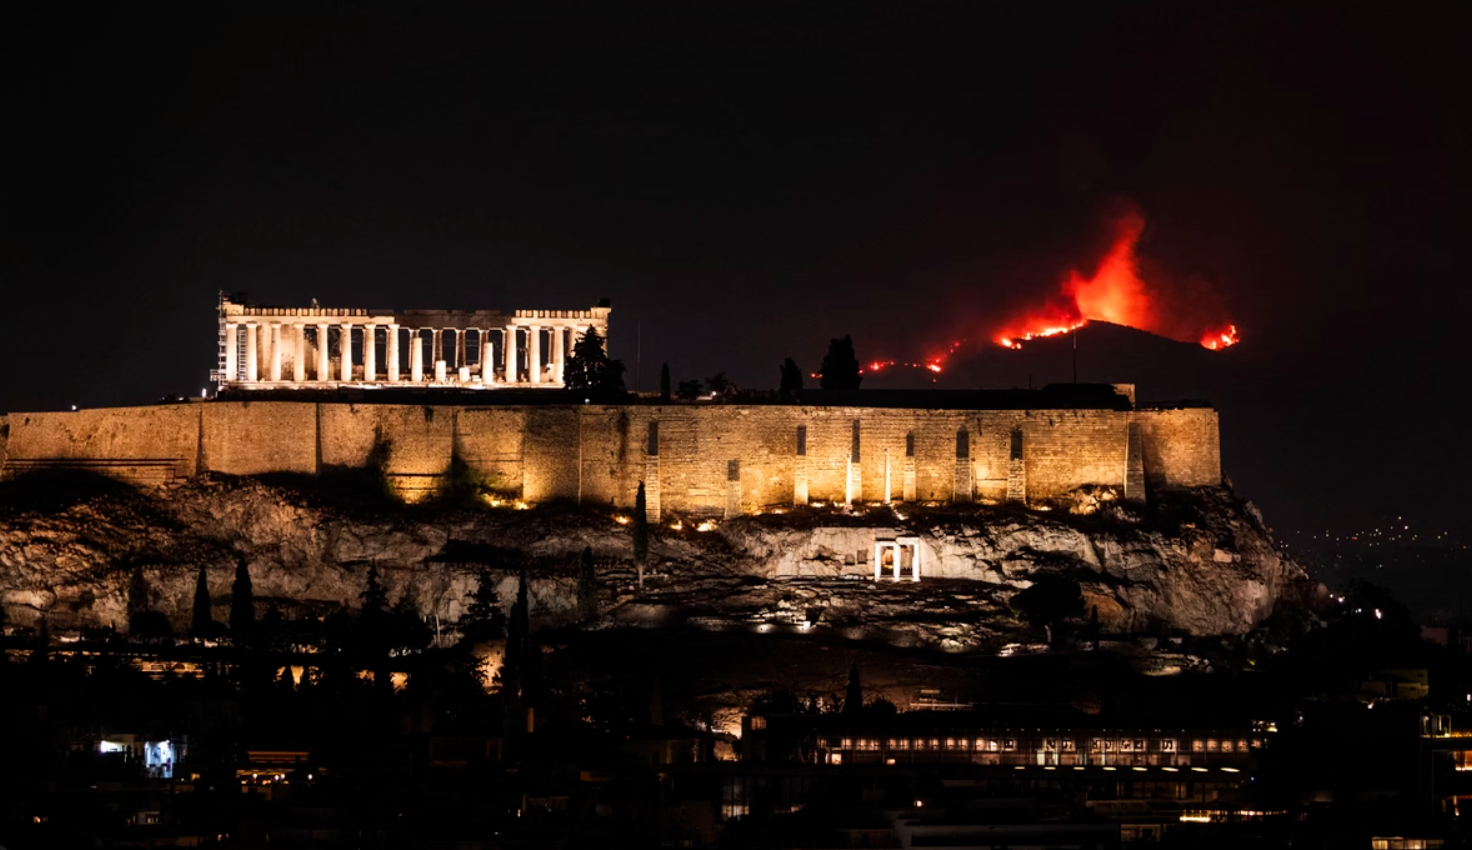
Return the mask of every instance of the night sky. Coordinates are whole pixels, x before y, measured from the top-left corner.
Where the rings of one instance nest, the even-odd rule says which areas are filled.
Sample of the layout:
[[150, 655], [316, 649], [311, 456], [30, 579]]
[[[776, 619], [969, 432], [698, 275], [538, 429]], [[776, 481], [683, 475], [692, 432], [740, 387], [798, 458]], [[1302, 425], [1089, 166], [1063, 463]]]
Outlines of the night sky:
[[919, 358], [964, 338], [975, 355], [1005, 316], [1052, 293], [1065, 273], [1100, 257], [1112, 209], [1136, 207], [1148, 222], [1140, 252], [1168, 284], [1206, 293], [1244, 337], [1202, 391], [1237, 381], [1222, 409], [1227, 473], [1280, 530], [1346, 532], [1401, 514], [1428, 529], [1467, 529], [1469, 318], [1469, 93], [1472, 17], [1467, 4], [844, 3], [824, 4], [494, 5], [453, 18], [387, 13], [350, 3], [293, 5], [320, 14], [230, 17], [213, 5], [118, 5], [105, 11], [31, 3], [0, 23], [0, 354], [0, 411], [147, 403], [169, 393], [198, 395], [214, 358], [216, 293], [243, 290], [262, 303], [415, 308], [581, 307], [613, 299], [612, 354], [623, 359], [647, 391], [666, 360], [678, 381], [724, 371], [741, 386], [775, 387], [783, 356], [814, 372], [830, 337], [851, 333], [861, 358]]

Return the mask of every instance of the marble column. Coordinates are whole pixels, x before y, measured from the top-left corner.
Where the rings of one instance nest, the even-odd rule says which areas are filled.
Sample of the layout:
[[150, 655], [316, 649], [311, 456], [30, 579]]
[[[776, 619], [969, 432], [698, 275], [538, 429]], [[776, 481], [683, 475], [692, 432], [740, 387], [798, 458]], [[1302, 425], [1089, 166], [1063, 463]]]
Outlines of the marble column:
[[256, 323], [246, 322], [246, 381], [255, 382], [258, 378], [258, 348], [257, 327]]
[[316, 324], [317, 332], [317, 361], [316, 380], [322, 382], [330, 380], [331, 374], [329, 343], [329, 324]]
[[353, 377], [353, 363], [351, 354], [352, 324], [343, 324], [340, 329], [339, 352], [339, 370], [340, 380], [345, 383], [351, 381]]
[[562, 386], [564, 382], [565, 354], [565, 327], [557, 326], [551, 329], [551, 348], [552, 370], [551, 383], [558, 386]]
[[399, 382], [400, 355], [399, 350], [399, 325], [390, 322], [387, 326], [386, 354], [387, 362], [387, 381], [393, 385]]
[[269, 328], [270, 340], [270, 381], [275, 382], [280, 382], [282, 374], [282, 325], [278, 322], [272, 322]]
[[369, 383], [376, 381], [377, 373], [376, 334], [377, 324], [370, 323], [364, 325], [363, 344], [364, 380]]
[[423, 379], [423, 341], [421, 329], [413, 329], [411, 333], [410, 346], [410, 376], [413, 383], [420, 383]]
[[238, 380], [239, 365], [238, 360], [238, 325], [234, 323], [225, 323], [225, 355], [224, 376], [225, 382], [233, 383]]
[[467, 351], [466, 329], [461, 328], [455, 330], [456, 338], [455, 357], [455, 361], [454, 365], [457, 370], [468, 366]]
[[291, 326], [293, 339], [295, 346], [292, 367], [292, 375], [294, 383], [301, 383], [305, 381], [306, 365], [306, 348], [305, 325], [299, 323]]
[[257, 325], [256, 332], [258, 337], [257, 348], [257, 360], [258, 364], [257, 375], [257, 380], [264, 381], [269, 379], [271, 357], [270, 338], [270, 323], [261, 323]]
[[431, 363], [436, 364], [443, 359], [443, 329], [436, 328], [431, 330]]
[[529, 326], [527, 329], [528, 367], [530, 384], [537, 385], [542, 382], [541, 343], [541, 326]]
[[478, 329], [478, 340], [480, 347], [480, 367], [482, 382], [488, 385], [494, 382], [494, 366], [492, 357], [493, 351], [489, 332], [485, 329]]
[[517, 333], [515, 325], [508, 325], [504, 332], [503, 354], [505, 363], [504, 368], [504, 376], [506, 384], [513, 385], [518, 383]]

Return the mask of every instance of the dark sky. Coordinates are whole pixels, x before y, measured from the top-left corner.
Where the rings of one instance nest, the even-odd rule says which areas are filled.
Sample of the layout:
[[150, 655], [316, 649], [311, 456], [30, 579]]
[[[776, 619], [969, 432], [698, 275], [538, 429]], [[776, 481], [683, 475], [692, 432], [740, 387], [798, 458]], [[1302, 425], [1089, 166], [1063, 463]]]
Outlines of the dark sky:
[[652, 388], [663, 360], [680, 380], [724, 370], [742, 385], [774, 386], [782, 356], [815, 370], [830, 336], [852, 334], [862, 357], [917, 358], [952, 337], [984, 338], [1005, 313], [1054, 291], [1063, 272], [1099, 255], [1103, 212], [1127, 200], [1148, 219], [1142, 251], [1175, 278], [1208, 280], [1245, 336], [1238, 353], [1268, 385], [1222, 417], [1237, 434], [1242, 489], [1282, 524], [1351, 526], [1402, 508], [1428, 523], [1465, 523], [1468, 292], [1470, 10], [1467, 4], [841, 3], [823, 4], [497, 5], [447, 18], [295, 3], [320, 14], [232, 17], [210, 5], [120, 4], [104, 12], [37, 3], [0, 24], [0, 356], [0, 410], [144, 403], [167, 393], [198, 394], [213, 359], [216, 292], [243, 290], [264, 303], [434, 308], [576, 306], [614, 300], [613, 352], [634, 366], [636, 325], [642, 329], [642, 387]]

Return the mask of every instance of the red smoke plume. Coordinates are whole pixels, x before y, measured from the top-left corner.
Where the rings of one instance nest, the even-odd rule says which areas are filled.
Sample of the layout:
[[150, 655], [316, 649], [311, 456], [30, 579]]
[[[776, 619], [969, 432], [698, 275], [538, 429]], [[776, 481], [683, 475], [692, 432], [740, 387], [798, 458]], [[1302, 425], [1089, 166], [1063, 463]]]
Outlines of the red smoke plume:
[[1132, 208], [1114, 220], [1115, 237], [1090, 277], [1072, 270], [1056, 295], [1008, 323], [995, 337], [1000, 345], [1017, 348], [1024, 340], [1070, 332], [1094, 320], [1129, 326], [1181, 341], [1197, 341], [1215, 351], [1238, 342], [1237, 327], [1216, 317], [1201, 317], [1201, 313], [1212, 308], [1197, 298], [1146, 284], [1135, 249], [1146, 224], [1142, 215]]

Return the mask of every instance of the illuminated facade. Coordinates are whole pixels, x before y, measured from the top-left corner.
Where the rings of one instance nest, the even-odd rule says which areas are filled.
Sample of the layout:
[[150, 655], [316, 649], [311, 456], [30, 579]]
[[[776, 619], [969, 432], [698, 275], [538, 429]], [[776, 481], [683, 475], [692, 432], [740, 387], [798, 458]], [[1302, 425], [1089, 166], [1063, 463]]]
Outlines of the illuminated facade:
[[408, 386], [477, 389], [562, 386], [565, 361], [578, 336], [592, 328], [602, 335], [606, 349], [610, 307], [607, 301], [585, 310], [440, 311], [310, 307], [271, 307], [237, 303], [223, 296], [219, 305], [218, 358], [211, 377], [221, 390]]

